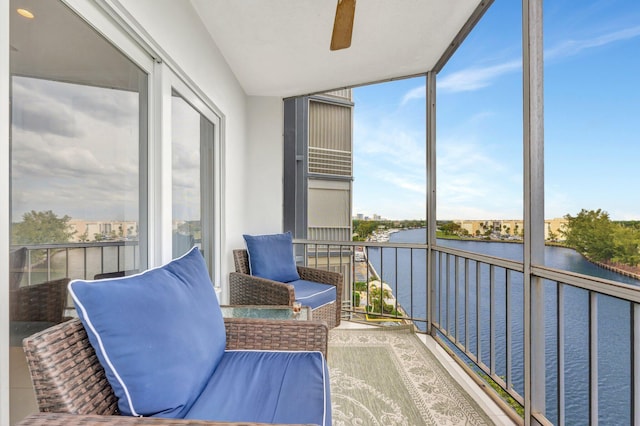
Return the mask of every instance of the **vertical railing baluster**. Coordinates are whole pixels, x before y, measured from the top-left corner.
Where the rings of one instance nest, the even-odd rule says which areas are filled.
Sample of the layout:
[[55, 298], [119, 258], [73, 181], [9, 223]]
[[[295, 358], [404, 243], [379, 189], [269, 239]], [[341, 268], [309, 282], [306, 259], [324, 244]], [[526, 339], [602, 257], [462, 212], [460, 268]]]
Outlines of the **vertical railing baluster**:
[[399, 296], [398, 291], [398, 248], [396, 247], [394, 248], [395, 252], [395, 280], [394, 278], [395, 284], [395, 316], [397, 319], [398, 315], [398, 300]]
[[445, 303], [446, 301], [445, 310], [445, 316], [446, 324], [445, 328], [447, 335], [451, 335], [450, 326], [450, 314], [449, 310], [450, 296], [450, 259], [451, 255], [446, 254], [446, 277], [445, 275], [446, 282], [446, 286], [445, 297], [446, 295]]
[[489, 322], [490, 324], [490, 346], [489, 350], [490, 354], [490, 371], [493, 376], [496, 372], [495, 347], [496, 336], [495, 329], [496, 302], [495, 301], [495, 266], [490, 264], [490, 306], [489, 310], [490, 318]]
[[479, 261], [476, 261], [476, 341], [477, 361], [479, 365], [482, 361], [481, 346], [481, 315], [480, 317], [481, 308], [480, 281], [481, 265]]
[[466, 354], [469, 354], [470, 348], [469, 349], [470, 344], [469, 337], [469, 259], [465, 257], [465, 315], [464, 313], [465, 319], [465, 343], [464, 345]]
[[458, 256], [454, 256], [454, 290], [453, 288], [454, 294], [454, 335], [455, 343], [459, 343], [458, 328], [458, 287], [459, 273]]
[[589, 400], [590, 426], [597, 426], [598, 422], [598, 329], [597, 320], [598, 316], [597, 307], [597, 293], [590, 290], [589, 295]]
[[[329, 271], [331, 270], [330, 263], [330, 246], [328, 243], [326, 246], [327, 265], [327, 271]], [[339, 295], [338, 297], [340, 297]]]
[[[413, 285], [414, 287], [413, 278], [413, 248], [411, 248], [410, 251], [410, 300], [409, 315], [412, 319], [413, 317]], [[429, 306], [426, 303], [425, 306]]]
[[47, 262], [47, 281], [51, 281], [51, 251], [48, 247], [46, 250]]
[[512, 379], [512, 359], [511, 354], [512, 342], [511, 325], [512, 321], [511, 308], [511, 271], [505, 268], [505, 301], [506, 311], [505, 326], [506, 342], [505, 346], [506, 368], [506, 386], [508, 391], [511, 387]]
[[442, 312], [442, 305], [443, 289], [442, 291], [443, 283], [443, 259], [444, 253], [439, 251], [438, 256], [438, 275], [439, 277], [436, 284], [437, 295], [438, 305], [438, 313], [437, 311], [438, 321], [440, 329], [443, 329]]
[[[355, 301], [354, 295], [356, 292], [355, 286], [355, 282], [357, 281], [355, 264], [356, 264], [355, 258], [355, 254], [357, 251], [357, 247], [352, 247], [350, 252], [351, 274], [350, 284], [351, 288], [350, 293], [353, 301]], [[352, 313], [356, 313], [355, 312], [358, 306], [352, 306]], [[364, 247], [363, 249], [363, 256], [364, 254]]]
[[87, 280], [87, 266], [88, 268], [87, 261], [87, 253], [88, 247], [85, 246], [83, 249], [83, 279]]
[[27, 250], [27, 256], [28, 272], [27, 277], [28, 275], [27, 284], [29, 287], [32, 283], [32, 276], [31, 278], [32, 272], [32, 267], [31, 254], [31, 250]]
[[383, 279], [384, 275], [384, 259], [383, 261], [384, 253], [384, 248], [380, 246], [379, 250], [380, 254], [380, 269], [379, 273], [380, 289], [379, 287], [380, 293], [379, 295], [380, 299], [380, 313], [381, 317], [384, 314], [383, 309], [384, 302], [383, 298], [384, 288], [383, 282], [384, 283]]
[[565, 423], [565, 380], [564, 369], [565, 361], [564, 342], [565, 338], [564, 319], [564, 284], [557, 282], [557, 305], [556, 309], [557, 313], [557, 373], [558, 381], [557, 385], [558, 399], [558, 425], [563, 426]]
[[366, 295], [365, 314], [365, 316], [368, 312], [370, 301], [369, 283], [370, 281], [370, 268], [368, 246], [365, 246], [364, 249], [366, 260]]
[[631, 420], [634, 425], [640, 425], [640, 304], [631, 302], [631, 331], [632, 335], [631, 340], [631, 367], [632, 371], [631, 386]]
[[101, 255], [101, 273], [103, 273], [105, 272], [104, 267], [104, 246], [102, 246], [100, 247]]
[[69, 249], [67, 246], [65, 249], [65, 277], [69, 277]]

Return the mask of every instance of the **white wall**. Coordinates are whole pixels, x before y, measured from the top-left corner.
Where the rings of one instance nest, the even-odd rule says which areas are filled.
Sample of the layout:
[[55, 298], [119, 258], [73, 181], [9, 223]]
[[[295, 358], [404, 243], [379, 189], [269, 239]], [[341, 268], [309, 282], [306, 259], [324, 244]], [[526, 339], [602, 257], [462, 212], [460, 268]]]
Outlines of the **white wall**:
[[244, 233], [253, 234], [282, 232], [283, 216], [283, 104], [282, 98], [266, 97], [248, 97], [248, 123], [249, 121], [247, 152], [245, 171], [246, 179], [245, 184], [246, 204]]
[[154, 42], [180, 69], [217, 108], [223, 116], [223, 186], [222, 190], [223, 204], [222, 266], [223, 288], [232, 264], [230, 248], [237, 247], [242, 241], [241, 233], [245, 226], [244, 210], [246, 211], [244, 194], [245, 182], [244, 167], [238, 167], [244, 160], [247, 154], [247, 97], [224, 58], [197, 16], [189, 1], [185, 0], [120, 0], [120, 5], [126, 9]]
[[186, 0], [119, 0], [118, 4], [126, 10], [162, 50], [217, 108], [223, 116], [224, 128], [223, 141], [223, 182], [222, 195], [224, 204], [222, 242], [222, 282], [224, 302], [229, 271], [234, 269], [230, 250], [244, 246], [242, 233], [257, 233], [280, 232], [282, 228], [282, 199], [283, 115], [282, 98], [247, 97], [232, 71], [197, 15], [190, 2]]
[[[233, 267], [231, 249], [243, 246], [242, 233], [280, 232], [282, 225], [282, 167], [283, 125], [282, 100], [278, 98], [248, 98], [209, 34], [205, 29], [188, 0], [106, 0], [107, 4], [126, 11], [125, 21], [131, 23], [144, 41], [160, 48], [159, 54], [167, 63], [178, 64], [177, 72], [185, 74], [222, 116], [223, 130], [223, 200], [222, 263], [223, 291], [227, 286], [228, 273]], [[0, 297], [0, 369], [0, 426], [9, 423], [8, 341], [8, 299]], [[9, 104], [0, 102], [0, 205], [8, 206], [9, 164], [9, 143], [8, 138]], [[8, 0], [0, 0], [0, 33], [0, 93], [3, 99], [8, 99], [9, 65]], [[9, 229], [8, 208], [2, 208], [0, 212], [0, 271], [8, 268]], [[0, 282], [0, 291], [7, 292], [6, 275]], [[68, 0], [75, 4], [82, 4], [84, 0]]]

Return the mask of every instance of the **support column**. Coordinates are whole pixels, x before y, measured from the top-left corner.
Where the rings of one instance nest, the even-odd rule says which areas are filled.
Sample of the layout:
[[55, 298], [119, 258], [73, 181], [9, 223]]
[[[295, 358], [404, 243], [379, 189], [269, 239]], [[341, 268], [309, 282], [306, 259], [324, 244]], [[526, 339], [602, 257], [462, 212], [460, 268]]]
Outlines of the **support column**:
[[532, 417], [533, 413], [545, 413], [545, 352], [544, 329], [544, 291], [542, 279], [533, 276], [531, 270], [532, 265], [544, 265], [544, 154], [543, 91], [543, 35], [542, 0], [522, 0], [523, 60], [523, 137], [524, 159], [524, 286], [525, 374], [525, 425], [537, 424]]
[[436, 274], [435, 271], [435, 260], [436, 252], [432, 250], [436, 243], [436, 73], [433, 71], [427, 73], [426, 78], [426, 187], [427, 191], [426, 202], [427, 244], [428, 244], [427, 255], [427, 322], [427, 332], [434, 335], [436, 330], [432, 328], [432, 324], [435, 313], [435, 302], [436, 298], [435, 285]]

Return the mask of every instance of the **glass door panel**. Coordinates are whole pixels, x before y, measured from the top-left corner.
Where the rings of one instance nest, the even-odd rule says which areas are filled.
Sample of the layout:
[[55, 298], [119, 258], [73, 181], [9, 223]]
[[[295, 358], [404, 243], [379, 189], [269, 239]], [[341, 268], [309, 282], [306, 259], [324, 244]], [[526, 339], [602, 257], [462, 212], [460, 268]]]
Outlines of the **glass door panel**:
[[209, 208], [213, 199], [213, 169], [214, 125], [179, 94], [173, 89], [172, 96], [172, 253], [174, 258], [184, 254], [195, 245], [205, 254], [205, 260], [211, 257], [206, 251], [211, 244], [213, 233], [211, 228], [213, 211]]
[[[147, 202], [147, 117], [148, 74], [63, 3], [58, 1], [20, 3], [12, 0], [10, 22], [11, 117], [10, 136], [10, 200], [11, 230], [9, 299], [10, 303], [10, 374], [11, 424], [37, 409], [21, 345], [22, 337], [76, 315], [67, 294], [67, 281], [77, 278], [93, 278], [102, 274], [126, 274], [146, 268]], [[28, 18], [13, 12], [20, 7], [28, 7], [33, 16]]]

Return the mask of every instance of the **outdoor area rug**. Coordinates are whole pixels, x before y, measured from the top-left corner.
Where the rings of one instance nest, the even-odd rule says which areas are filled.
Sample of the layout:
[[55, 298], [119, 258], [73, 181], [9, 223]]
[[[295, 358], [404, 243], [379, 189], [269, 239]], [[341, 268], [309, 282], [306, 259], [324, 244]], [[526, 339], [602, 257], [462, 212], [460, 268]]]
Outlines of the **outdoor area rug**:
[[409, 328], [401, 327], [395, 328], [330, 330], [328, 364], [330, 369], [333, 424], [337, 426], [350, 425], [379, 425], [384, 426], [407, 425], [492, 425], [492, 421], [478, 405], [450, 375], [435, 357]]

